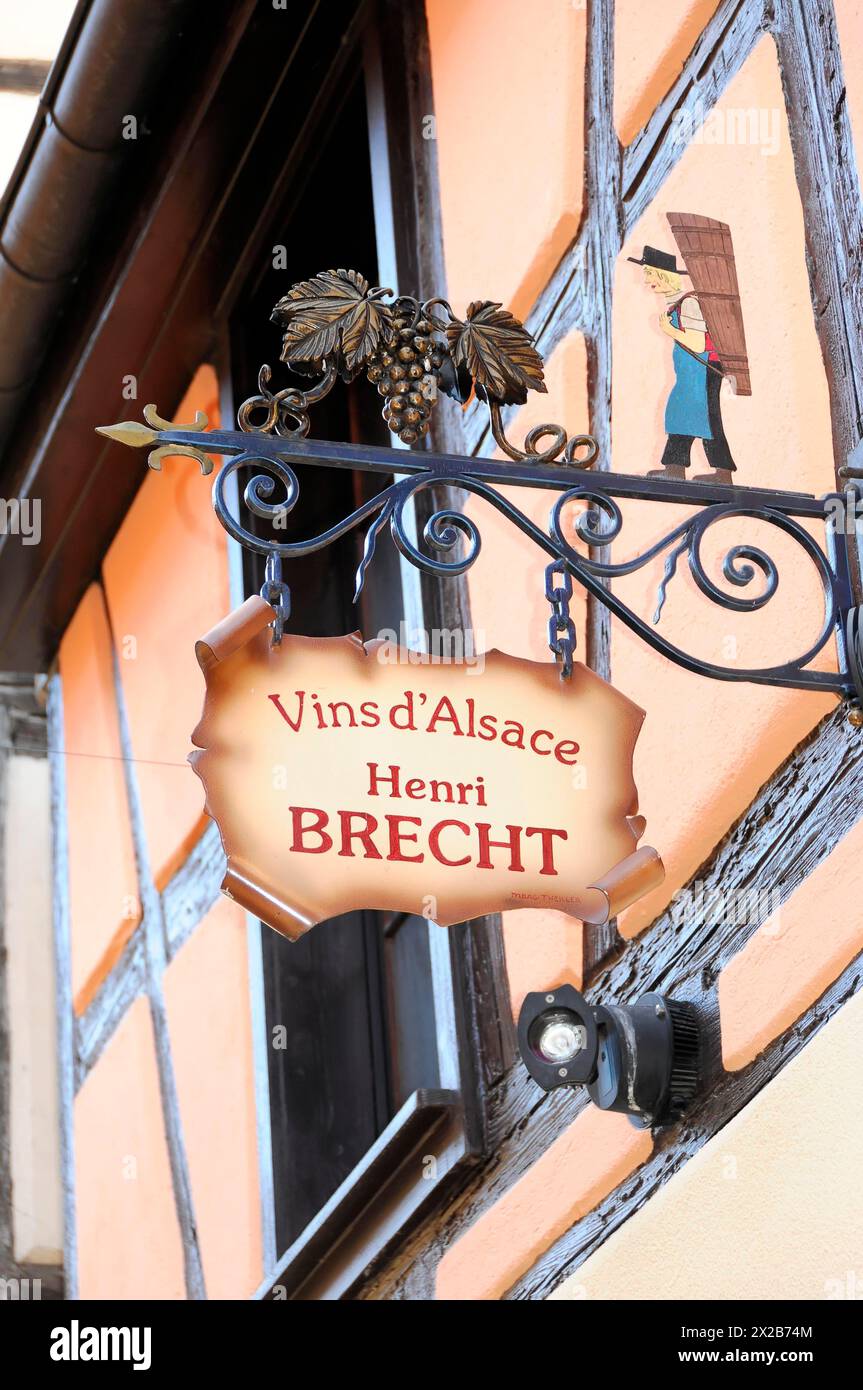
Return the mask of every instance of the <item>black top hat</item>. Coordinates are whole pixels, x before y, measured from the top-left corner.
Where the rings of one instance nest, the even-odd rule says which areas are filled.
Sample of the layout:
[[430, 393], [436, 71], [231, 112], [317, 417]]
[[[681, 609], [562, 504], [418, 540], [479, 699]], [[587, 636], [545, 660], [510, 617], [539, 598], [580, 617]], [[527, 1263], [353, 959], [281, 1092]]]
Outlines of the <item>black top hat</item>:
[[636, 264], [649, 266], [664, 271], [679, 274], [688, 274], [684, 267], [678, 267], [675, 255], [664, 252], [647, 244], [643, 249], [643, 258], [627, 257], [627, 260]]

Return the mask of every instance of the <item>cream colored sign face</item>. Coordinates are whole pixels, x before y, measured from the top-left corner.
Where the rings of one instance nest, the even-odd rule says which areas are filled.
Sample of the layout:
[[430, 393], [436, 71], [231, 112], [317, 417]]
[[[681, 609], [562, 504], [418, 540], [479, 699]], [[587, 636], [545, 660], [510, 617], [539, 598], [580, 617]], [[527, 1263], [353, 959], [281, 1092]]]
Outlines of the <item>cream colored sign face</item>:
[[432, 663], [381, 643], [364, 646], [357, 635], [327, 640], [288, 636], [274, 648], [266, 624], [273, 611], [259, 599], [251, 599], [196, 646], [207, 685], [203, 717], [192, 738], [198, 749], [189, 756], [206, 789], [207, 809], [219, 826], [228, 863], [223, 890], [274, 928], [293, 939], [321, 920], [358, 907], [422, 914], [444, 926], [503, 909], [549, 907], [588, 921], [604, 921], [660, 881], [663, 868], [654, 849], [636, 847], [643, 828], [632, 775], [632, 755], [644, 712], [582, 665], [562, 684], [555, 667], [491, 652], [477, 665]]

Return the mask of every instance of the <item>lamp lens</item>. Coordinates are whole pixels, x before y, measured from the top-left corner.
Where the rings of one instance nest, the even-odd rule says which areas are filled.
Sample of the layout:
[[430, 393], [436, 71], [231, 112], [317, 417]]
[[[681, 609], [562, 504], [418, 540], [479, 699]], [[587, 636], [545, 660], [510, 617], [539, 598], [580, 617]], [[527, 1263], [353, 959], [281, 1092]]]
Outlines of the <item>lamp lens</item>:
[[574, 1014], [559, 1012], [544, 1015], [538, 1021], [535, 1048], [541, 1058], [550, 1063], [561, 1063], [570, 1061], [587, 1046], [587, 1032], [583, 1024], [579, 1023]]

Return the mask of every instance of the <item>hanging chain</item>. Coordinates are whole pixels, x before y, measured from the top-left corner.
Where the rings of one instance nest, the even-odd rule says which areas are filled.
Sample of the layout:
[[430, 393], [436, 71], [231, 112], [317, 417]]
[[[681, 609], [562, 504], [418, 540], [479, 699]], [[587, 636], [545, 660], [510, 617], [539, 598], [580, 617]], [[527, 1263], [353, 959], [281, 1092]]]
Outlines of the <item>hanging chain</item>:
[[265, 581], [260, 591], [260, 596], [274, 608], [275, 618], [273, 626], [272, 646], [280, 645], [285, 625], [290, 617], [291, 607], [291, 598], [289, 586], [282, 579], [281, 556], [274, 552], [267, 554], [265, 573]]
[[[569, 611], [569, 604], [573, 591], [572, 577], [562, 560], [549, 563], [545, 572], [545, 595], [552, 607], [552, 613], [548, 622], [548, 644], [558, 663], [561, 679], [565, 680], [571, 677], [577, 640], [574, 624]], [[559, 575], [562, 581], [561, 585], [555, 585], [555, 579]]]

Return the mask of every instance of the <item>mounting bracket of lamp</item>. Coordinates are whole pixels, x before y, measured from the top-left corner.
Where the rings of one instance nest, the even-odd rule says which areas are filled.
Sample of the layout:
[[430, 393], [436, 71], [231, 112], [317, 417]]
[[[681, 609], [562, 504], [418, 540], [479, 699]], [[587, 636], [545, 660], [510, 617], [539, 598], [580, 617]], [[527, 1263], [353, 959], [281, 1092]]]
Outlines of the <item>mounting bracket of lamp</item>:
[[[240, 406], [237, 431], [207, 431], [202, 411], [191, 425], [172, 424], [146, 405], [143, 420], [102, 427], [97, 432], [124, 444], [148, 448], [150, 468], [175, 453], [192, 457], [209, 474], [214, 453], [229, 457], [213, 484], [213, 505], [224, 528], [243, 546], [275, 562], [319, 551], [356, 528], [365, 531], [354, 596], [358, 598], [379, 537], [386, 527], [404, 558], [427, 575], [460, 576], [476, 561], [481, 549], [481, 534], [473, 516], [455, 507], [434, 512], [415, 541], [413, 501], [421, 492], [444, 484], [489, 503], [546, 555], [559, 575], [568, 575], [657, 652], [684, 669], [714, 679], [833, 693], [855, 702], [853, 721], [863, 723], [863, 619], [853, 591], [851, 546], [856, 530], [840, 520], [850, 514], [847, 495], [836, 491], [819, 498], [806, 493], [622, 474], [591, 468], [599, 451], [589, 434], [570, 436], [560, 424], [542, 424], [530, 431], [520, 449], [505, 436], [502, 407], [524, 402], [528, 390], [545, 391], [542, 360], [524, 326], [498, 304], [477, 300], [460, 321], [444, 299], [420, 301], [369, 286], [357, 272], [338, 270], [299, 283], [277, 304], [272, 317], [284, 329], [282, 359], [296, 374], [318, 377], [311, 385], [270, 390], [271, 368], [261, 367], [258, 393]], [[777, 665], [744, 668], [711, 662], [678, 646], [658, 630], [667, 591], [683, 558], [705, 601], [741, 615], [765, 609], [778, 591], [780, 565], [759, 545], [737, 543], [726, 550], [720, 567], [724, 588], [707, 570], [704, 542], [718, 523], [747, 519], [765, 523], [795, 543], [799, 557], [817, 578], [822, 598], [820, 625], [807, 645]], [[421, 443], [441, 391], [465, 402], [475, 394], [489, 408], [492, 434], [506, 460], [308, 439], [311, 409], [341, 379], [351, 381], [363, 371], [384, 400], [384, 417], [393, 433], [411, 447]], [[283, 540], [285, 518], [300, 501], [299, 465], [389, 476], [386, 486], [327, 530], [303, 540]], [[688, 507], [688, 512], [655, 543], [625, 559], [607, 558], [624, 531], [622, 500]], [[612, 589], [613, 580], [634, 574], [665, 555], [652, 621], [636, 613]], [[538, 526], [507, 495], [511, 487], [540, 488], [553, 494], [547, 527]], [[229, 507], [227, 483], [245, 468], [254, 470], [242, 491], [242, 504], [258, 522], [270, 522], [270, 535], [255, 534]], [[818, 669], [817, 658], [832, 639], [836, 641], [836, 669]], [[823, 527], [823, 539], [812, 536], [813, 522]]]

